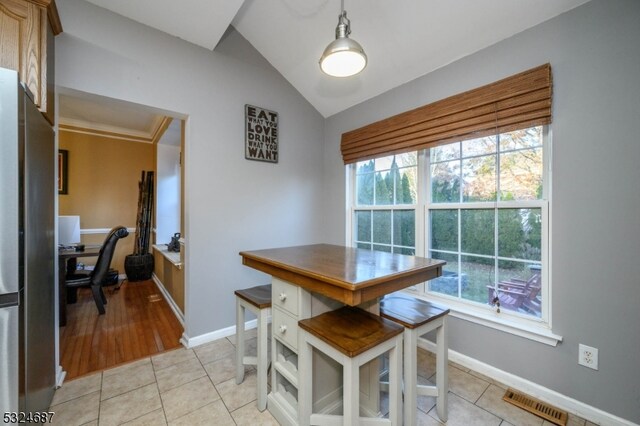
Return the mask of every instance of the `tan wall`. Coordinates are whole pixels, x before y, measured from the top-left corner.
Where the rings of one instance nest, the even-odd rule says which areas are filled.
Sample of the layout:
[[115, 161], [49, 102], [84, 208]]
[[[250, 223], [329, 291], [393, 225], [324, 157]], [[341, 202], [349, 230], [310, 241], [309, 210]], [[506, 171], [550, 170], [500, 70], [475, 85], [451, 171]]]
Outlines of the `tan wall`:
[[[60, 149], [68, 149], [68, 195], [59, 195], [59, 215], [80, 215], [82, 229], [109, 228], [120, 225], [130, 228], [135, 228], [138, 196], [138, 184], [142, 170], [154, 170], [153, 145], [149, 144], [61, 131], [59, 138]], [[134, 232], [119, 242], [111, 266], [124, 273], [124, 257], [133, 252]], [[101, 244], [106, 234], [84, 234], [81, 241], [86, 244]], [[79, 260], [91, 266], [95, 261], [92, 257]]]
[[182, 313], [184, 314], [184, 270], [177, 267], [171, 262], [159, 251], [155, 249], [152, 249], [154, 254], [154, 272], [169, 294]]

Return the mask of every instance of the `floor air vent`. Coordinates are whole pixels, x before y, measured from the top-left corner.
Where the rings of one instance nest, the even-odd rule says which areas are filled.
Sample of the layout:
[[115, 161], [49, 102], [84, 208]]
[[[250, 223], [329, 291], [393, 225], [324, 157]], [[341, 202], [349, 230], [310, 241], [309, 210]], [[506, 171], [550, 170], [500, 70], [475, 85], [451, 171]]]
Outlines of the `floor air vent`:
[[512, 389], [508, 389], [503, 397], [503, 400], [525, 410], [550, 422], [562, 426], [566, 426], [568, 418], [567, 412], [562, 411], [546, 403]]

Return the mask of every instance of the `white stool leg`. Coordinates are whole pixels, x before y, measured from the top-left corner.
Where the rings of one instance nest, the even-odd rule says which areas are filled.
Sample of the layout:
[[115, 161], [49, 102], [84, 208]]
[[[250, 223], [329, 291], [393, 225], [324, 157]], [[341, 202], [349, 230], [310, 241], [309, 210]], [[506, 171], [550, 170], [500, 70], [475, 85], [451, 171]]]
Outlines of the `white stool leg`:
[[343, 362], [343, 424], [346, 426], [359, 425], [359, 364], [355, 362], [355, 358], [346, 358]]
[[245, 315], [245, 309], [240, 299], [236, 296], [236, 384], [241, 384], [244, 379], [244, 362], [245, 344], [244, 333], [245, 323], [244, 319]]
[[448, 418], [447, 408], [448, 406], [448, 338], [446, 328], [447, 318], [442, 318], [442, 325], [437, 329], [436, 336], [436, 343], [437, 351], [436, 368], [437, 382], [436, 384], [438, 393], [437, 400], [436, 411], [441, 421], [446, 422]]
[[402, 344], [403, 346], [402, 339], [397, 339], [395, 347], [390, 351], [389, 358], [389, 419], [392, 425], [402, 425]]
[[300, 328], [298, 331], [298, 370], [300, 373], [298, 376], [298, 424], [301, 426], [309, 426], [312, 409], [312, 359], [313, 351], [312, 346], [306, 341], [306, 332]]
[[416, 329], [405, 328], [404, 335], [404, 390], [405, 394], [404, 403], [404, 424], [407, 426], [416, 426], [417, 422], [417, 343], [418, 335]]
[[257, 321], [258, 332], [257, 339], [257, 407], [259, 411], [263, 411], [266, 409], [267, 399], [267, 376], [268, 362], [267, 339], [268, 332], [267, 328], [269, 309], [260, 309]]

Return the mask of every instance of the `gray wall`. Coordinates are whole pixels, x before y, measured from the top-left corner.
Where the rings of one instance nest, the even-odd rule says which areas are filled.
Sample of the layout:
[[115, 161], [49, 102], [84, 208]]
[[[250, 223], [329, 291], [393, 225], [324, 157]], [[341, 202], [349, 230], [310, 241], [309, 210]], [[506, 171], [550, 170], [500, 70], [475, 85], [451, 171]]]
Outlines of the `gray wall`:
[[[198, 47], [79, 0], [58, 0], [58, 6], [65, 32], [56, 38], [56, 85], [155, 107], [187, 118], [186, 153], [186, 239], [187, 243], [186, 284], [186, 333], [193, 337], [235, 324], [233, 289], [270, 282], [268, 276], [242, 266], [238, 251], [318, 242], [321, 234], [317, 224], [321, 219], [322, 167], [323, 117], [232, 28], [213, 52]], [[280, 113], [280, 157], [278, 165], [244, 160], [244, 103], [261, 106]]]
[[[325, 126], [324, 173], [325, 229], [329, 243], [345, 242], [345, 177], [339, 149], [340, 134], [378, 120], [508, 76], [547, 62], [551, 62], [554, 82], [552, 138], [552, 241], [553, 331], [565, 338], [556, 348], [456, 319], [451, 321], [450, 347], [454, 350], [626, 419], [640, 424], [640, 368], [637, 362], [640, 346], [640, 154], [640, 3], [636, 0], [596, 0], [327, 119]], [[578, 365], [578, 342], [599, 348], [599, 372]]]

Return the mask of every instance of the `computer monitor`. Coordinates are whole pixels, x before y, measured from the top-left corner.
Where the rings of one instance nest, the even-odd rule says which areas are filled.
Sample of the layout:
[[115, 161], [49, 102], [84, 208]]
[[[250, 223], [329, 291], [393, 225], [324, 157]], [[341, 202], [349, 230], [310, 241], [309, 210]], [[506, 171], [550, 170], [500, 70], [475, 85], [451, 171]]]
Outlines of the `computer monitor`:
[[76, 215], [77, 216], [59, 216], [58, 221], [58, 243], [65, 246], [80, 243], [80, 217]]

